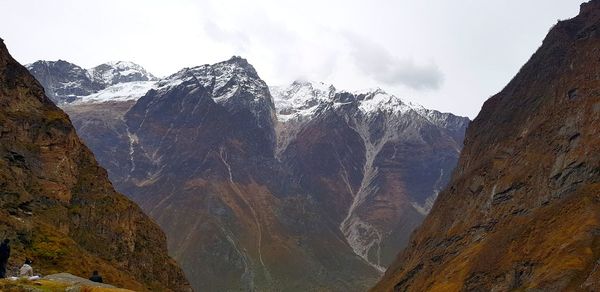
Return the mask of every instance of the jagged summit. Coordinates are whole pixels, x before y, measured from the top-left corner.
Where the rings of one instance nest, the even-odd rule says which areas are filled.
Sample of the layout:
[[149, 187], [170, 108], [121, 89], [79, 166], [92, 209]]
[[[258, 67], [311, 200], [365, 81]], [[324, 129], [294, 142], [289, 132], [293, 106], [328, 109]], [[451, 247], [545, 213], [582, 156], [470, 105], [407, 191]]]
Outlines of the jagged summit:
[[[82, 103], [100, 103], [118, 101], [135, 101], [147, 93], [150, 89], [167, 90], [183, 83], [196, 82], [200, 85], [211, 90], [213, 99], [217, 102], [226, 102], [234, 95], [249, 102], [257, 101], [262, 98], [272, 107], [272, 102], [266, 83], [261, 80], [253, 66], [245, 59], [235, 55], [229, 59], [215, 64], [208, 64], [186, 68], [160, 80], [136, 63], [125, 61], [114, 61], [101, 64], [92, 68], [86, 69], [64, 60], [52, 61], [38, 61], [27, 65], [28, 70], [42, 83], [51, 99], [57, 104]], [[235, 94], [239, 91], [249, 94]]]
[[211, 96], [214, 101], [218, 103], [227, 103], [236, 100], [240, 100], [246, 103], [261, 103], [266, 102], [268, 107], [273, 107], [271, 97], [266, 84], [258, 75], [254, 67], [241, 57], [235, 56], [228, 60], [213, 64], [207, 64], [189, 68], [185, 68], [157, 82], [157, 86], [158, 90], [166, 91], [175, 86], [185, 83], [187, 85], [197, 83], [211, 92]]
[[245, 58], [235, 55], [229, 59], [225, 61], [220, 62], [220, 63], [224, 63], [235, 64], [241, 67], [245, 67], [248, 69], [252, 69], [252, 71], [256, 72], [254, 69], [254, 68]]
[[286, 121], [292, 119], [299, 119], [314, 115], [319, 107], [332, 102], [336, 90], [334, 86], [320, 82], [316, 82], [296, 80], [290, 86], [275, 86], [270, 88], [278, 115], [279, 121]]
[[350, 102], [358, 103], [359, 109], [366, 114], [379, 111], [383, 112], [398, 113], [405, 113], [416, 107], [414, 105], [392, 94], [390, 94], [380, 88], [376, 88], [374, 89], [362, 90], [351, 93], [347, 92], [343, 92], [340, 96], [344, 96], [338, 101], [343, 104]]
[[588, 2], [580, 4], [580, 15], [584, 17], [588, 17], [592, 14], [599, 14], [598, 10], [600, 6], [600, 1], [596, 0], [593, 0]]
[[[266, 102], [268, 107], [275, 106], [278, 120], [285, 121], [294, 119], [300, 120], [316, 115], [319, 109], [331, 108], [356, 108], [365, 114], [384, 112], [391, 114], [403, 114], [414, 112], [435, 123], [443, 122], [451, 115], [440, 113], [406, 101], [379, 88], [350, 92], [337, 90], [335, 86], [321, 82], [302, 80], [297, 80], [287, 86], [272, 86], [269, 93], [267, 85], [258, 75], [254, 67], [245, 59], [239, 56], [233, 56], [229, 59], [218, 63], [186, 68], [159, 80], [136, 63], [125, 61], [115, 61], [104, 63], [89, 69], [85, 69], [64, 60], [52, 61], [38, 61], [27, 66], [48, 91], [48, 95], [58, 104], [77, 103], [99, 103], [119, 101], [134, 101], [145, 95], [151, 89], [166, 91], [183, 83], [197, 82], [203, 87], [210, 89], [213, 100], [218, 103], [231, 102], [233, 96], [247, 103]], [[243, 91], [247, 94], [236, 94]]]
[[59, 59], [55, 61], [39, 60], [33, 63], [25, 65], [29, 71], [42, 69], [49, 70], [56, 70], [65, 74], [74, 73], [85, 75], [92, 81], [107, 86], [118, 83], [134, 81], [147, 81], [156, 80], [157, 78], [146, 70], [141, 66], [135, 63], [127, 61], [111, 61], [86, 69], [79, 66], [66, 60]]
[[407, 101], [380, 88], [373, 88], [354, 91], [337, 90], [333, 85], [320, 82], [301, 80], [297, 80], [286, 86], [276, 86], [270, 87], [279, 120], [283, 122], [291, 120], [305, 120], [309, 117], [317, 115], [320, 109], [333, 108], [337, 110], [358, 110], [366, 115], [372, 115], [378, 113], [401, 115], [411, 113], [418, 115], [435, 124], [441, 126], [453, 123], [459, 128], [468, 123], [468, 119], [426, 108], [421, 105]]
[[226, 60], [212, 64], [205, 64], [197, 66], [189, 67], [184, 68], [177, 72], [164, 79], [173, 79], [173, 77], [177, 77], [184, 76], [190, 73], [195, 75], [202, 74], [214, 76], [221, 75], [222, 73], [229, 72], [241, 73], [242, 75], [246, 75], [250, 77], [259, 79], [257, 72], [253, 66], [246, 59], [235, 55], [230, 58]]
[[113, 85], [119, 83], [138, 81], [150, 81], [158, 79], [147, 71], [141, 66], [132, 62], [124, 61], [112, 61], [110, 62], [104, 63], [89, 69], [87, 69], [88, 73], [93, 80], [107, 85]]
[[67, 67], [78, 67], [78, 66], [72, 63], [62, 59], [59, 59], [55, 61], [41, 60], [39, 60], [35, 62], [28, 64], [24, 65], [28, 68], [35, 66], [43, 65], [47, 65], [48, 66], [53, 65]]

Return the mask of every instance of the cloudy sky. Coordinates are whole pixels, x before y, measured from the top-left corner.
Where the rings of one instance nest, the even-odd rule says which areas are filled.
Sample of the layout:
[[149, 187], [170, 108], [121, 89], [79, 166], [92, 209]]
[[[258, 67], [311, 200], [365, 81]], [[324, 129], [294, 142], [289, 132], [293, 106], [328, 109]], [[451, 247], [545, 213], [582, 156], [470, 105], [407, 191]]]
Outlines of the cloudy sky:
[[92, 1], [70, 0], [0, 0], [0, 34], [14, 57], [23, 64], [40, 59], [52, 60], [63, 59], [85, 67], [91, 67], [110, 60], [129, 60], [139, 64], [158, 76], [168, 75], [182, 68], [221, 61], [235, 54], [248, 58], [268, 85], [282, 85], [297, 79], [322, 81], [334, 84], [337, 88], [351, 90], [379, 87], [406, 99], [439, 110], [475, 117], [484, 101], [503, 87], [538, 47], [551, 26], [559, 20], [575, 16], [583, 0], [508, 0], [492, 1], [470, 0], [362, 0], [308, 0], [296, 1], [274, 0], [181, 0], [159, 1], [114, 0]]

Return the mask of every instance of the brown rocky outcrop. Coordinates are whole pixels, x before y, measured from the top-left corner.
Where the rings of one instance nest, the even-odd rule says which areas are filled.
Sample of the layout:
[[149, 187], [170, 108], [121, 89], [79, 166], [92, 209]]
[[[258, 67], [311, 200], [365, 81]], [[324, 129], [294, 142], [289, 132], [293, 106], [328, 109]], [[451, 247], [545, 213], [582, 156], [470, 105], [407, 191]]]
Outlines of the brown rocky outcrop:
[[439, 196], [431, 212], [411, 238], [409, 245], [399, 256], [373, 291], [495, 291], [525, 290], [548, 291], [599, 291], [600, 285], [600, 1], [594, 0], [582, 5], [580, 15], [572, 19], [560, 22], [551, 30], [540, 48], [507, 86], [484, 104], [481, 112], [468, 128], [464, 148], [450, 184]]
[[187, 291], [189, 287], [181, 271], [167, 253], [165, 236], [156, 224], [145, 215], [138, 206], [114, 190], [104, 169], [99, 166], [91, 152], [79, 139], [67, 115], [50, 101], [42, 87], [29, 72], [9, 55], [4, 43], [0, 39], [0, 232], [3, 236], [12, 239], [13, 255], [10, 265], [17, 265], [26, 257], [32, 258], [37, 272], [44, 274], [59, 272], [66, 272], [85, 277], [93, 270], [101, 271], [108, 282], [137, 291]]

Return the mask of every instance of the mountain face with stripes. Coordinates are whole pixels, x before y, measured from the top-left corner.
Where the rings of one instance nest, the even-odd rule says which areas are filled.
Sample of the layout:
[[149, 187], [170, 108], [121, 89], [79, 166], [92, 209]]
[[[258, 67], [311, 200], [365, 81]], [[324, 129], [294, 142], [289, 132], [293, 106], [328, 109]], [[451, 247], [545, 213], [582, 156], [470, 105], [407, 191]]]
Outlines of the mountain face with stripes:
[[234, 57], [225, 62], [182, 69], [177, 73], [156, 80], [120, 82], [95, 92], [78, 96], [60, 105], [70, 116], [80, 134], [106, 168], [116, 188], [137, 202], [166, 231], [170, 253], [180, 264], [196, 291], [252, 290], [263, 291], [364, 291], [373, 285], [393, 259], [397, 251], [406, 245], [410, 232], [423, 220], [440, 190], [447, 182], [458, 157], [468, 119], [423, 108], [400, 99], [379, 89], [353, 93], [337, 90], [332, 86], [316, 82], [297, 81], [287, 86], [269, 88], [246, 59]]
[[328, 211], [329, 219], [336, 223], [354, 251], [373, 267], [383, 272], [398, 251], [395, 247], [405, 246], [409, 235], [429, 211], [440, 189], [444, 187], [460, 153], [464, 131], [470, 120], [465, 118], [430, 110], [403, 100], [380, 89], [355, 92], [337, 91], [334, 86], [321, 83], [298, 81], [287, 87], [279, 87], [272, 90], [279, 118], [277, 155], [282, 162], [289, 167], [304, 189], [310, 190]]

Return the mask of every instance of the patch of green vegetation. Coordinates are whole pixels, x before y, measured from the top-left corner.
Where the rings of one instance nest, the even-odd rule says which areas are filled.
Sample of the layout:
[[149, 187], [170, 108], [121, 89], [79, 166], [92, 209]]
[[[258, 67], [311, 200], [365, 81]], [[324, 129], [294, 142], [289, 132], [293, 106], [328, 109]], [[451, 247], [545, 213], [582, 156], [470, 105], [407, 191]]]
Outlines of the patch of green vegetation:
[[63, 239], [52, 234], [40, 233], [36, 233], [34, 239], [32, 243], [31, 249], [33, 253], [34, 258], [47, 262], [56, 262], [62, 257], [67, 254], [67, 250], [65, 248], [66, 244], [65, 244]]

